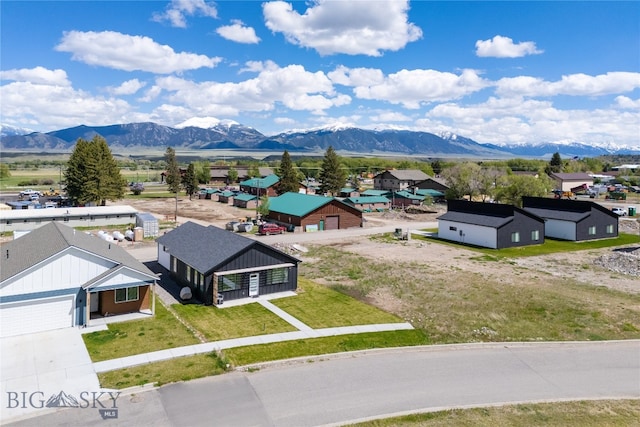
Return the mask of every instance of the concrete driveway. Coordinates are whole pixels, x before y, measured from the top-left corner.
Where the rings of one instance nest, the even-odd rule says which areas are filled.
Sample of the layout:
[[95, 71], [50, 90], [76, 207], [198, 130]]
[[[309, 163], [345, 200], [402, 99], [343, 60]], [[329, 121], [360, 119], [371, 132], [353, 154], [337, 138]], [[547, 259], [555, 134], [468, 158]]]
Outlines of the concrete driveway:
[[[0, 339], [0, 383], [1, 389], [0, 412], [0, 425], [25, 417], [57, 410], [61, 407], [77, 406], [73, 402], [83, 405], [83, 397], [92, 397], [94, 392], [99, 393], [100, 389], [98, 379], [81, 336], [80, 330], [75, 327]], [[53, 396], [52, 402], [46, 405]]]

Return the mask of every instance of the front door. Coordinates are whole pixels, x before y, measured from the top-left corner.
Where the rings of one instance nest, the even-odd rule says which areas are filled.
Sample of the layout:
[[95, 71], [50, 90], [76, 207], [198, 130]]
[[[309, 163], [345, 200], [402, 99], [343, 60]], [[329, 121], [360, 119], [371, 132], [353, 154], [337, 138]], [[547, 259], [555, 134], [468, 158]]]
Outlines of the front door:
[[249, 295], [250, 297], [254, 297], [259, 295], [259, 277], [260, 277], [259, 273], [251, 273], [249, 277]]
[[91, 313], [98, 312], [99, 310], [99, 293], [97, 292], [93, 292], [95, 293], [90, 293], [90, 311]]

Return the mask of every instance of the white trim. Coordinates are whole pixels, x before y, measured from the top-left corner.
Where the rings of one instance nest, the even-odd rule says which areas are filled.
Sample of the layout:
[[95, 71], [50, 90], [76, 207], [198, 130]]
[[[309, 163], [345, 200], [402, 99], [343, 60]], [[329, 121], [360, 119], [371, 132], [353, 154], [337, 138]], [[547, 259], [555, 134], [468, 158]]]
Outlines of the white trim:
[[296, 266], [292, 263], [284, 263], [286, 264], [281, 264], [249, 268], [225, 271], [217, 271], [214, 273], [218, 276], [228, 275], [232, 274], [236, 274], [246, 272], [262, 271]]

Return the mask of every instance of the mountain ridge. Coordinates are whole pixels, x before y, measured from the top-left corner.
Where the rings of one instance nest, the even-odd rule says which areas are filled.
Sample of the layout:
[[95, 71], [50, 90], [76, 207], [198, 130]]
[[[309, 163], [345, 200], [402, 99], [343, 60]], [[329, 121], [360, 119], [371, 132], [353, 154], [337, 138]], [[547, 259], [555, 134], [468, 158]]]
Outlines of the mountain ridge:
[[532, 145], [512, 145], [483, 144], [462, 136], [447, 132], [436, 134], [427, 132], [397, 129], [370, 130], [344, 125], [332, 125], [321, 128], [285, 132], [275, 135], [267, 136], [255, 129], [232, 121], [207, 118], [207, 120], [188, 120], [174, 127], [148, 122], [94, 126], [83, 125], [44, 133], [34, 132], [20, 135], [17, 127], [11, 135], [11, 127], [3, 125], [1, 129], [0, 149], [37, 150], [71, 150], [79, 138], [89, 140], [98, 135], [104, 137], [113, 150], [138, 148], [142, 149], [163, 148], [168, 146], [184, 149], [262, 150], [266, 151], [285, 150], [302, 153], [324, 150], [330, 146], [339, 151], [369, 154], [387, 153], [391, 154], [426, 155], [433, 157], [460, 156], [492, 158], [507, 157], [548, 157], [557, 152], [566, 157], [587, 157], [608, 154], [640, 154], [640, 149], [601, 147], [576, 142], [567, 144], [551, 143]]

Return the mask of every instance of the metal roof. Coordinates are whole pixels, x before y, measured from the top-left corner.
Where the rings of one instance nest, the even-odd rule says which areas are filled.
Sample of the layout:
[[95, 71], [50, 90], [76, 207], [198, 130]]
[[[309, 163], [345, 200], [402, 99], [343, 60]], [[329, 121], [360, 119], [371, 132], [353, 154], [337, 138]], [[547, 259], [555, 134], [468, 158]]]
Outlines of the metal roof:
[[0, 210], [0, 220], [32, 219], [45, 218], [74, 218], [94, 216], [115, 215], [134, 215], [138, 213], [136, 209], [130, 206], [119, 206], [114, 206], [79, 207], [57, 208], [26, 209], [4, 210]]
[[492, 216], [481, 214], [476, 214], [465, 212], [454, 212], [448, 212], [438, 217], [437, 220], [445, 220], [455, 222], [470, 224], [495, 228], [499, 228], [508, 223], [514, 220], [513, 216], [506, 217], [496, 216]]
[[254, 195], [249, 194], [245, 193], [238, 193], [234, 198], [235, 200], [242, 201], [251, 201], [256, 199], [257, 197]]
[[288, 192], [277, 197], [273, 197], [269, 198], [269, 210], [283, 214], [302, 217], [310, 213], [331, 202], [335, 198], [331, 198], [317, 195], [312, 195], [292, 192]]
[[163, 245], [170, 254], [187, 264], [199, 272], [205, 274], [210, 272], [223, 265], [231, 259], [254, 246], [261, 246], [280, 253], [294, 262], [300, 262], [298, 259], [267, 245], [257, 241], [217, 227], [211, 226], [206, 227], [192, 222], [188, 222], [156, 239], [158, 243]]
[[443, 197], [444, 193], [441, 192], [436, 190], [430, 189], [416, 189], [416, 194], [424, 196], [439, 197]]
[[363, 192], [359, 194], [362, 196], [384, 196], [391, 193], [389, 190], [378, 190], [368, 189]]
[[154, 278], [157, 276], [114, 242], [108, 242], [99, 238], [74, 229], [57, 222], [51, 222], [36, 229], [21, 237], [1, 246], [2, 254], [0, 261], [0, 283], [29, 268], [71, 247], [77, 248], [114, 262], [114, 266], [122, 265]]
[[409, 169], [411, 170], [388, 170], [381, 173], [388, 173], [398, 180], [405, 181], [421, 181], [430, 177], [426, 174], [420, 170]]
[[394, 193], [395, 198], [396, 197], [405, 198], [415, 200], [423, 200], [424, 196], [416, 194], [414, 194], [408, 191], [402, 190], [404, 191], [398, 191]]
[[387, 197], [381, 196], [365, 196], [361, 197], [350, 197], [343, 200], [347, 203], [355, 204], [374, 203], [388, 203], [391, 201]]
[[239, 185], [254, 188], [268, 188], [274, 185], [279, 182], [279, 178], [276, 174], [272, 174], [261, 178], [253, 178], [240, 182]]

